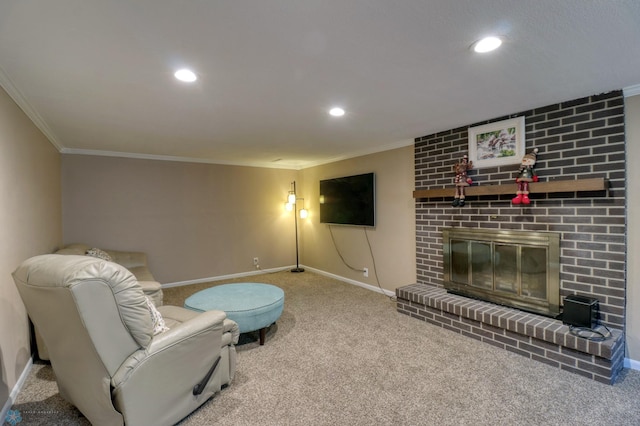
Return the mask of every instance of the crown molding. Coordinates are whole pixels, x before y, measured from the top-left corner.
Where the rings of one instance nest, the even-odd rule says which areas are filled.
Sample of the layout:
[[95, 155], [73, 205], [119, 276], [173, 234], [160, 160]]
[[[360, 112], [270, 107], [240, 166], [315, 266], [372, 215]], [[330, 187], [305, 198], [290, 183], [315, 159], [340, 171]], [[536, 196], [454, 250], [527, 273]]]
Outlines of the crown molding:
[[288, 165], [271, 162], [244, 162], [224, 161], [212, 159], [172, 156], [159, 155], [98, 150], [67, 148], [58, 149], [63, 154], [113, 157], [163, 161], [167, 161], [210, 164], [250, 167], [296, 170], [300, 170], [349, 159], [408, 146], [414, 144], [414, 139], [409, 140], [404, 140], [373, 148], [352, 152], [325, 160], [314, 162], [302, 162], [297, 165]]
[[44, 120], [29, 103], [24, 96], [13, 83], [4, 70], [0, 66], [0, 85], [35, 125], [44, 135], [55, 148], [60, 152], [64, 149], [62, 144], [55, 135]]
[[172, 156], [134, 153], [111, 151], [85, 149], [63, 148], [60, 153], [70, 155], [76, 155], [99, 156], [138, 159], [146, 160], [167, 161], [179, 162], [196, 163], [212, 164], [236, 166], [268, 168], [287, 169], [299, 170], [299, 167], [281, 165], [277, 165], [273, 163], [254, 163], [244, 162], [224, 161], [212, 159]]
[[638, 85], [629, 86], [623, 89], [624, 98], [625, 97], [629, 97], [633, 96], [640, 95], [640, 84], [636, 84]]

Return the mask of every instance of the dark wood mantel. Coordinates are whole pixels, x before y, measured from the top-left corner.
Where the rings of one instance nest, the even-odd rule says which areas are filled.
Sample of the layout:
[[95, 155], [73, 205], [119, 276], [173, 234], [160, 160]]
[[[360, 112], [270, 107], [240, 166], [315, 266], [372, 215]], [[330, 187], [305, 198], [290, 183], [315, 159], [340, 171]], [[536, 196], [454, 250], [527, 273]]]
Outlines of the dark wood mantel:
[[[529, 193], [535, 193], [573, 192], [592, 191], [606, 191], [609, 186], [608, 180], [604, 178], [587, 178], [589, 179], [565, 180], [531, 183], [529, 186]], [[516, 192], [517, 187], [514, 182], [513, 184], [491, 185], [481, 185], [465, 187], [465, 196], [474, 196], [512, 194]], [[455, 187], [413, 190], [413, 199], [452, 197], [455, 195]]]

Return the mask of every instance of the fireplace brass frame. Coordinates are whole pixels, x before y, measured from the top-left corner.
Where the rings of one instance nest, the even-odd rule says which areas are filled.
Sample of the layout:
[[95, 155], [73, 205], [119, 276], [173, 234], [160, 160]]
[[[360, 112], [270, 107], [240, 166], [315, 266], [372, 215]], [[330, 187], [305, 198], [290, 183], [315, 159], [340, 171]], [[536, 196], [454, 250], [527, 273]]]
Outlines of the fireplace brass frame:
[[[559, 245], [560, 237], [558, 233], [505, 230], [458, 228], [443, 228], [442, 232], [443, 244], [443, 284], [447, 291], [465, 296], [484, 300], [551, 317], [557, 317], [560, 312], [560, 250]], [[496, 289], [495, 282], [494, 247], [501, 244], [519, 247], [546, 248], [546, 301], [522, 294], [521, 282], [522, 278], [521, 259], [517, 259], [516, 284], [517, 295]], [[470, 285], [473, 269], [471, 263], [471, 244], [467, 243], [468, 251], [468, 270], [469, 278], [466, 283], [453, 281], [451, 254], [451, 240], [484, 243], [491, 244], [491, 254], [492, 288], [487, 290]], [[521, 249], [517, 249], [517, 254], [521, 255]]]

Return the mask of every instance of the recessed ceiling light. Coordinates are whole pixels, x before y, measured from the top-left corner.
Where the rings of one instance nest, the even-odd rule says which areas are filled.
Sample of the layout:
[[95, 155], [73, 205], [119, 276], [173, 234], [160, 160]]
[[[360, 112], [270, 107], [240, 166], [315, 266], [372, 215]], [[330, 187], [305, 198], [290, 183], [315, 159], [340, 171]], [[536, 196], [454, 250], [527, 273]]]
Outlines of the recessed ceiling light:
[[345, 114], [345, 110], [339, 107], [335, 107], [330, 110], [329, 109], [329, 114], [333, 116], [338, 117], [342, 116]]
[[174, 73], [175, 78], [176, 78], [181, 81], [188, 82], [192, 82], [196, 81], [197, 77], [195, 73], [192, 71], [188, 69], [180, 69]]
[[502, 44], [502, 40], [498, 37], [490, 36], [492, 37], [487, 37], [480, 40], [473, 44], [472, 47], [474, 51], [480, 53], [484, 53], [492, 51], [498, 48]]

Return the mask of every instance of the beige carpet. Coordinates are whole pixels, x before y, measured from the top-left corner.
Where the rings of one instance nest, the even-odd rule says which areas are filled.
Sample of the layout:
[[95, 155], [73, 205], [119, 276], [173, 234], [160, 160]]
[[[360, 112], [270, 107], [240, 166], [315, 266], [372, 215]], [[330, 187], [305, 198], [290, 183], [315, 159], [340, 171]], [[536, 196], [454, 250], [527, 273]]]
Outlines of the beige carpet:
[[[238, 350], [238, 370], [233, 383], [183, 421], [181, 425], [583, 425], [640, 425], [640, 371], [625, 370], [614, 386], [605, 385], [551, 367], [397, 313], [393, 302], [386, 296], [308, 272], [296, 275], [287, 271], [251, 277], [250, 281], [276, 284], [285, 290], [285, 308], [281, 320], [268, 331], [266, 345], [258, 346], [257, 335], [243, 335]], [[24, 425], [85, 425], [87, 421], [58, 395], [50, 366], [38, 364], [34, 368], [13, 408], [21, 411]], [[212, 283], [166, 289], [165, 303], [182, 305], [185, 298]]]

